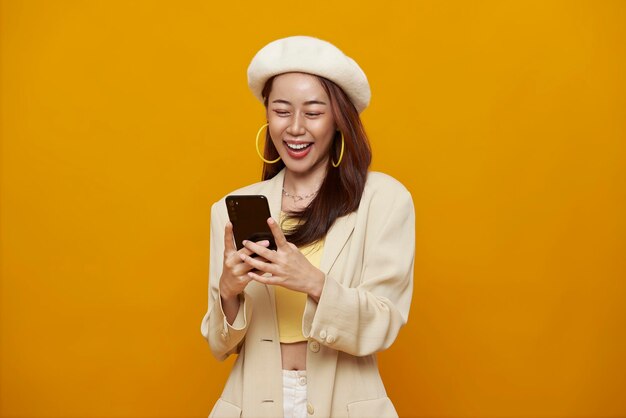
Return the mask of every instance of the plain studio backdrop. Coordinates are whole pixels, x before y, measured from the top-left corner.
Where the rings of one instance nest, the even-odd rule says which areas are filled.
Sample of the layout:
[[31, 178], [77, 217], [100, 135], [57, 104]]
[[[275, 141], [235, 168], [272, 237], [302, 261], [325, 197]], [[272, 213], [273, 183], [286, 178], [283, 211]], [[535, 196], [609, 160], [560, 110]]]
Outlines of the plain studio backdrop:
[[216, 362], [199, 330], [207, 305], [210, 205], [230, 190], [260, 179], [261, 163], [254, 150], [255, 133], [265, 121], [263, 107], [246, 88], [246, 67], [256, 51], [274, 38], [303, 34], [329, 40], [357, 60], [369, 77], [374, 96], [362, 116], [373, 146], [373, 169], [391, 174], [407, 186], [415, 201], [417, 245], [413, 302], [409, 322], [393, 346], [378, 356], [387, 390], [402, 417], [626, 417], [626, 36], [626, 1], [331, 1], [299, 2], [110, 0], [92, 1], [3, 0], [1, 11], [1, 365], [0, 413], [2, 417], [206, 417], [221, 391], [233, 361]]

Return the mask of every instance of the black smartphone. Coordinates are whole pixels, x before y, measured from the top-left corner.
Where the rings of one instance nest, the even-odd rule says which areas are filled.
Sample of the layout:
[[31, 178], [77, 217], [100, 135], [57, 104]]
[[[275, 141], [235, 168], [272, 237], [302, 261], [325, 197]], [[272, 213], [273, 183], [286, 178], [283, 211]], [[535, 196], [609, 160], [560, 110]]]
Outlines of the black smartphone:
[[268, 202], [266, 196], [262, 195], [228, 195], [225, 200], [230, 221], [233, 225], [233, 232], [237, 249], [240, 250], [243, 246], [242, 241], [247, 240], [255, 242], [266, 240], [270, 241], [269, 249], [276, 250], [275, 240], [267, 223], [267, 219], [271, 216]]

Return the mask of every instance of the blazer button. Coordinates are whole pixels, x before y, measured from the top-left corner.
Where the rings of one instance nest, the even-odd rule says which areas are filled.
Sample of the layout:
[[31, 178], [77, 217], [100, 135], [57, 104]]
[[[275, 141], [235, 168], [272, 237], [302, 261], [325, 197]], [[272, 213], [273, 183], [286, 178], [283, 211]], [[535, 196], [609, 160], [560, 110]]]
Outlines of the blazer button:
[[321, 330], [319, 336], [320, 334], [320, 338], [322, 339], [325, 339], [327, 334], [325, 330]]
[[311, 351], [316, 353], [319, 352], [320, 348], [320, 346], [319, 342], [315, 341], [311, 341], [309, 345], [309, 347]]
[[225, 342], [228, 338], [228, 336], [226, 332], [222, 331], [220, 334], [221, 337]]
[[327, 343], [330, 344], [334, 343], [335, 342], [335, 338], [334, 335], [328, 335], [326, 339]]
[[313, 405], [309, 402], [307, 402], [307, 411], [309, 415], [313, 415], [314, 414], [314, 410]]

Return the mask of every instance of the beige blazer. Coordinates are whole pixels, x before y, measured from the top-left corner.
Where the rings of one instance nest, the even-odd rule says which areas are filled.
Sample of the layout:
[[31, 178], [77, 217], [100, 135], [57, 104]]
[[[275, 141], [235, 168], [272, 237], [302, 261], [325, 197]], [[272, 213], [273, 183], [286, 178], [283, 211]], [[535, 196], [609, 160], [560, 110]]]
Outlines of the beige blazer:
[[[400, 182], [385, 174], [370, 171], [358, 210], [336, 220], [327, 235], [320, 267], [327, 277], [318, 304], [308, 297], [302, 322], [303, 335], [308, 338], [307, 365], [307, 407], [310, 417], [398, 417], [395, 408], [387, 395], [378, 370], [375, 353], [386, 349], [394, 342], [400, 329], [407, 321], [412, 295], [415, 239], [414, 208], [410, 193]], [[220, 361], [238, 352], [236, 361], [220, 397], [213, 408], [209, 417], [282, 417], [282, 367], [273, 286], [251, 282], [242, 294], [240, 309], [232, 325], [228, 324], [222, 309], [218, 285], [223, 263], [223, 235], [228, 216], [223, 197], [211, 208], [211, 226], [208, 311], [202, 320], [201, 333], [207, 339], [213, 355]], [[268, 199], [272, 216], [277, 220], [280, 213], [284, 170], [272, 179], [236, 190], [232, 194], [264, 194]]]

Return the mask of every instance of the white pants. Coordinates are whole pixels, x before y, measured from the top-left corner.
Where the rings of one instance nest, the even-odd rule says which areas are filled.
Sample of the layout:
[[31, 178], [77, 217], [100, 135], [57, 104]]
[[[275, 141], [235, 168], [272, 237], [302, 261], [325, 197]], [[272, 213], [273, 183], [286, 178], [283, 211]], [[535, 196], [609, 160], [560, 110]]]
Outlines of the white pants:
[[307, 418], [307, 385], [306, 370], [283, 370], [283, 396], [284, 418]]

